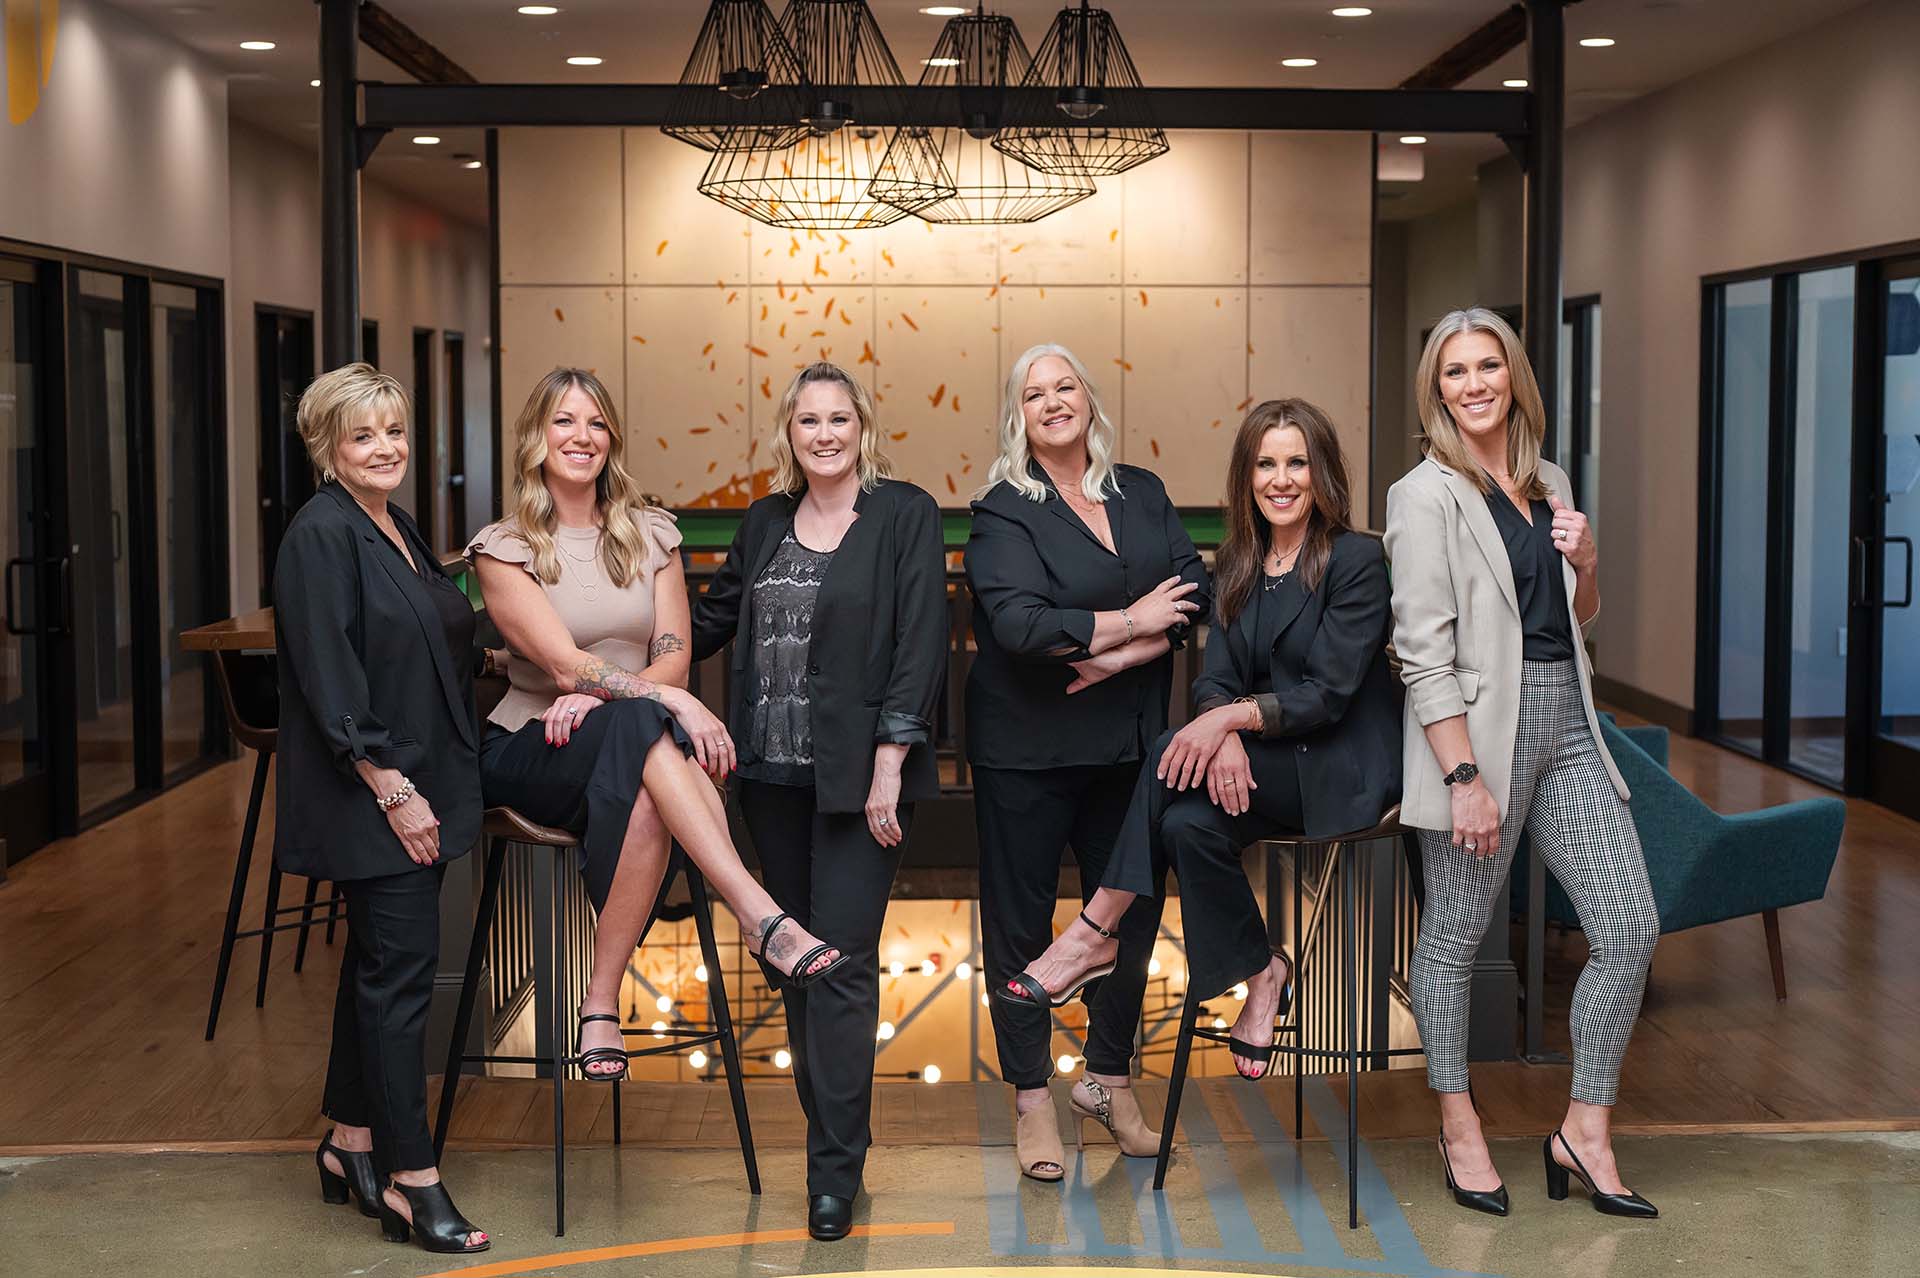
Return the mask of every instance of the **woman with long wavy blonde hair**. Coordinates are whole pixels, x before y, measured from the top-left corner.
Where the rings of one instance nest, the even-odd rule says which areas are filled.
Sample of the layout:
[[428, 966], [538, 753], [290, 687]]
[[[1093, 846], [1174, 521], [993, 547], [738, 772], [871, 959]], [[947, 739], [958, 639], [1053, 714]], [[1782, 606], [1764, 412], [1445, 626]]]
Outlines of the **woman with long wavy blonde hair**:
[[537, 383], [514, 427], [517, 487], [512, 516], [480, 531], [467, 548], [492, 618], [509, 645], [508, 691], [491, 713], [479, 758], [486, 802], [580, 834], [587, 891], [599, 915], [592, 972], [581, 1006], [580, 1065], [590, 1078], [618, 1081], [628, 1070], [617, 1006], [621, 977], [661, 887], [671, 835], [726, 901], [769, 964], [799, 984], [811, 983], [844, 960], [781, 910], [739, 861], [717, 793], [700, 772], [722, 779], [734, 764], [733, 743], [720, 720], [686, 690], [690, 612], [673, 517], [646, 503], [625, 461], [624, 435], [612, 396], [591, 371], [558, 367]]

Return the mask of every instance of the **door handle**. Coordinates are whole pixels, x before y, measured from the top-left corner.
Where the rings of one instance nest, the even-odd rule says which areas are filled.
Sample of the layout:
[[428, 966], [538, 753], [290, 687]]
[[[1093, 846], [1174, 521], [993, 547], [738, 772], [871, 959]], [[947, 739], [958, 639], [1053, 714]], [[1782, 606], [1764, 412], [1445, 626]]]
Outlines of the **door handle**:
[[109, 511], [111, 523], [111, 563], [119, 563], [123, 556], [123, 522], [121, 512], [115, 508]]
[[61, 625], [47, 628], [47, 634], [70, 634], [73, 630], [74, 600], [72, 564], [72, 555], [63, 556], [57, 561], [62, 598]]
[[1848, 598], [1850, 607], [1866, 606], [1865, 589], [1867, 540], [1857, 536], [1850, 538], [1848, 566]]
[[1912, 538], [1905, 536], [1890, 536], [1882, 539], [1887, 546], [1900, 545], [1905, 551], [1905, 567], [1903, 577], [1903, 596], [1899, 601], [1884, 600], [1883, 606], [1889, 608], [1905, 608], [1911, 606], [1913, 599], [1914, 548]]
[[33, 633], [31, 628], [18, 626], [15, 619], [16, 575], [17, 570], [23, 567], [31, 566], [32, 561], [25, 558], [15, 558], [8, 561], [5, 568], [4, 583], [4, 595], [5, 627], [7, 634], [15, 636], [26, 636]]

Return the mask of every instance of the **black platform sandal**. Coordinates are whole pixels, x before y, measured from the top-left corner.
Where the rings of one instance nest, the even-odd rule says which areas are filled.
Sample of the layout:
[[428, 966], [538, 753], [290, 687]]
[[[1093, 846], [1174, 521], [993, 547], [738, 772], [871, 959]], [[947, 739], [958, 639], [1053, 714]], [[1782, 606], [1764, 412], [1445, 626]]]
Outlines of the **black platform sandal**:
[[[849, 961], [849, 956], [845, 952], [838, 953], [834, 959], [816, 970], [808, 970], [824, 955], [838, 948], [826, 942], [820, 942], [797, 958], [784, 979], [794, 988], [803, 989], [822, 979]], [[754, 957], [763, 961], [766, 948], [772, 936], [783, 923], [794, 918], [790, 913], [782, 912], [771, 917], [761, 928], [759, 950], [754, 952]]]
[[[1271, 1075], [1271, 1064], [1278, 1049], [1272, 1038], [1266, 1046], [1251, 1044], [1228, 1035], [1229, 1054], [1236, 1060], [1261, 1067], [1261, 1073], [1249, 1075], [1236, 1069], [1237, 1074], [1248, 1081], [1259, 1082]], [[1294, 965], [1290, 956], [1282, 949], [1272, 949], [1270, 955], [1287, 961], [1288, 979], [1281, 993], [1273, 1019], [1275, 1023], [1283, 1023], [1291, 1009], [1294, 996]]]
[[[576, 1038], [576, 1061], [585, 1077], [592, 1081], [620, 1082], [627, 1077], [630, 1059], [623, 1047], [602, 1047], [586, 1049], [581, 1046], [585, 1024], [599, 1022], [609, 1022], [619, 1025], [622, 1019], [613, 1013], [582, 1014], [578, 1019], [582, 1034]], [[618, 1063], [618, 1071], [596, 1073], [589, 1066]]]
[[[995, 987], [995, 996], [1008, 1003], [1023, 1007], [1061, 1007], [1086, 985], [1113, 973], [1117, 967], [1117, 956], [1114, 961], [1088, 969], [1063, 991], [1058, 993], [1049, 990], [1029, 972], [1023, 971], [1009, 981], [1008, 985]], [[1078, 919], [1105, 939], [1118, 939], [1118, 931], [1102, 928], [1082, 910]]]
[[[442, 1181], [426, 1186], [408, 1186], [395, 1181], [390, 1185], [405, 1198], [413, 1215], [410, 1222], [381, 1198], [380, 1213], [383, 1235], [387, 1241], [404, 1244], [416, 1233], [419, 1245], [428, 1252], [439, 1254], [470, 1254], [489, 1250], [492, 1240], [464, 1218], [453, 1203]], [[482, 1241], [476, 1245], [468, 1245], [467, 1238], [480, 1233]]]
[[[348, 1201], [350, 1193], [357, 1200], [360, 1213], [369, 1218], [378, 1217], [380, 1196], [378, 1181], [369, 1151], [346, 1151], [332, 1143], [333, 1129], [329, 1129], [316, 1150], [315, 1161], [319, 1174], [323, 1201], [331, 1205], [342, 1205]], [[338, 1175], [329, 1170], [325, 1162], [325, 1155], [332, 1152], [345, 1172]]]

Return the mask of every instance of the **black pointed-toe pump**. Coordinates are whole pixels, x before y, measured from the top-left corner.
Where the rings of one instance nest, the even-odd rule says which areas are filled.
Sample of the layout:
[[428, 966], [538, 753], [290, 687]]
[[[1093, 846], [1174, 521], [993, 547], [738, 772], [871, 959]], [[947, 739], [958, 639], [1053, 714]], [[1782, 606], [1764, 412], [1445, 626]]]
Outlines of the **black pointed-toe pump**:
[[1469, 1209], [1503, 1217], [1509, 1214], [1509, 1194], [1503, 1183], [1490, 1191], [1463, 1189], [1457, 1184], [1451, 1171], [1450, 1158], [1443, 1134], [1438, 1140], [1447, 1186], [1457, 1204]]
[[[1570, 1174], [1577, 1175], [1587, 1190], [1594, 1210], [1603, 1214], [1629, 1218], [1652, 1219], [1659, 1216], [1658, 1207], [1636, 1193], [1611, 1194], [1598, 1191], [1577, 1154], [1572, 1149], [1559, 1128], [1542, 1143], [1548, 1194], [1555, 1202], [1568, 1198]], [[1559, 1164], [1553, 1154], [1553, 1142], [1557, 1139], [1576, 1165], [1571, 1170]]]

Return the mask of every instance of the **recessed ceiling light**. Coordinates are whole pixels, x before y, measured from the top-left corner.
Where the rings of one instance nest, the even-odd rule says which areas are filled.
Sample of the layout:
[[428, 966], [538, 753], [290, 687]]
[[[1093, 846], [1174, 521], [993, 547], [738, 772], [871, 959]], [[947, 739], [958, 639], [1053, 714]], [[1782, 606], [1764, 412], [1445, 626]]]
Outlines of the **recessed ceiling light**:
[[1399, 142], [1404, 145], [1415, 146], [1427, 144], [1428, 139], [1425, 135], [1406, 135], [1399, 138]]
[[441, 137], [434, 135], [416, 135], [411, 139], [414, 144], [426, 146], [437, 145], [441, 143]]
[[1318, 59], [1302, 57], [1283, 58], [1280, 64], [1285, 67], [1292, 68], [1306, 68], [1318, 65]]
[[462, 167], [466, 169], [482, 169], [484, 165], [482, 161], [476, 159], [465, 162]]
[[560, 11], [556, 6], [536, 4], [518, 6], [517, 12], [522, 15], [529, 16], [551, 16], [556, 14]]
[[309, 81], [309, 87], [317, 88], [321, 86], [321, 80], [317, 79], [313, 79]]
[[239, 48], [250, 51], [270, 51], [276, 48], [276, 44], [272, 41], [256, 40], [241, 41]]
[[1374, 12], [1371, 8], [1359, 6], [1344, 6], [1331, 9], [1331, 15], [1343, 18], [1359, 18], [1369, 16]]
[[940, 17], [947, 17], [962, 16], [970, 11], [964, 6], [942, 5], [934, 6], [922, 7], [919, 11], [925, 15]]
[[569, 56], [566, 61], [569, 65], [578, 66], [596, 66], [601, 65], [603, 60], [596, 56]]
[[1502, 81], [1504, 87], [1515, 89], [1525, 88], [1529, 87], [1529, 81], [1524, 78], [1513, 78]]
[[1615, 46], [1616, 42], [1613, 38], [1605, 37], [1590, 37], [1581, 39], [1579, 43], [1582, 47], [1595, 48], [1603, 48]]
[[960, 65], [960, 59], [951, 57], [921, 59], [923, 65], [934, 67], [952, 67]]

